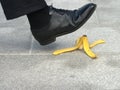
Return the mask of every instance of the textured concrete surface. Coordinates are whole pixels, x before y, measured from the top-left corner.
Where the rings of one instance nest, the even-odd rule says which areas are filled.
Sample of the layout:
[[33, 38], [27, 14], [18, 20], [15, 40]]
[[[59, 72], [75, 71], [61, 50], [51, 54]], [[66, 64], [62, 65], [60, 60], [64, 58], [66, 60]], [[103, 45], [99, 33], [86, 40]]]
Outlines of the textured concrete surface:
[[[86, 24], [77, 31], [71, 34], [66, 35], [58, 38], [56, 42], [46, 46], [40, 46], [38, 42], [34, 39], [31, 33], [29, 28], [29, 24], [25, 15], [21, 17], [13, 20], [8, 21], [6, 20], [1, 5], [0, 8], [0, 90], [120, 90], [120, 37], [119, 39], [120, 33], [120, 11], [119, 13], [120, 7], [120, 0], [77, 0], [70, 1], [66, 0], [46, 0], [49, 5], [52, 4], [56, 7], [60, 8], [71, 9], [78, 8], [87, 3], [92, 2], [96, 3], [98, 6], [96, 11]], [[70, 52], [72, 53], [67, 53], [57, 56], [53, 56], [52, 53], [54, 50], [73, 46], [77, 38], [84, 34], [88, 35], [89, 41], [92, 42], [99, 39], [105, 39], [106, 43], [95, 47], [92, 49], [99, 57], [95, 60], [90, 59], [84, 52], [80, 51]]]

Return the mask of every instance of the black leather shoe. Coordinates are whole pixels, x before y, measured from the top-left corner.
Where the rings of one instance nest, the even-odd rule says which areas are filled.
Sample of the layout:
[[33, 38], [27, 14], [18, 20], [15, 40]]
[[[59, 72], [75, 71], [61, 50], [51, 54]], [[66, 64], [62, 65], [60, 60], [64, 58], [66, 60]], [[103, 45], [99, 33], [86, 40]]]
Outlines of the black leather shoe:
[[69, 10], [57, 9], [51, 6], [50, 7], [49, 13], [51, 16], [50, 21], [45, 27], [35, 30], [36, 29], [31, 29], [33, 35], [38, 42], [42, 45], [46, 45], [51, 43], [55, 41], [56, 39], [56, 37], [70, 33], [75, 31], [79, 28], [88, 20], [95, 10], [96, 8], [96, 4], [90, 3], [88, 4], [87, 4], [80, 8], [76, 10]]

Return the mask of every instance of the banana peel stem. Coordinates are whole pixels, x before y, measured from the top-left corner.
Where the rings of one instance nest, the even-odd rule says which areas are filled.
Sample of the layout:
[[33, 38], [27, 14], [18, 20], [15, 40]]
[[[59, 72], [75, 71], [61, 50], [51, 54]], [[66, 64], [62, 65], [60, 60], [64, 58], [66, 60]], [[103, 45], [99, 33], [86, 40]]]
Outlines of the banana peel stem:
[[100, 44], [102, 44], [106, 42], [103, 40], [98, 40], [94, 42], [91, 44], [90, 45], [87, 37], [87, 35], [82, 35], [84, 36], [80, 37], [77, 39], [74, 47], [68, 48], [57, 50], [53, 52], [53, 55], [58, 55], [63, 53], [70, 52], [77, 50], [79, 50], [83, 49], [87, 55], [93, 59], [97, 58], [97, 55], [91, 51], [91, 47], [92, 48], [97, 45]]

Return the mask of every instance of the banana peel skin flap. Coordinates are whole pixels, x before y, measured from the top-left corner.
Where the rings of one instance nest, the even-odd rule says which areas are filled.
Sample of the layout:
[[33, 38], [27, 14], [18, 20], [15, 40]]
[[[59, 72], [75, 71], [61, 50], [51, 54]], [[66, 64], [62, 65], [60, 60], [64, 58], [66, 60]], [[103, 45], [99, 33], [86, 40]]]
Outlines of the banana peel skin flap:
[[87, 37], [87, 35], [82, 35], [84, 36], [80, 37], [76, 40], [76, 43], [74, 47], [68, 48], [57, 50], [53, 52], [53, 55], [58, 55], [63, 53], [70, 52], [77, 50], [82, 50], [83, 49], [86, 54], [91, 58], [93, 59], [97, 58], [97, 55], [90, 49], [97, 45], [105, 43], [105, 41], [103, 40], [98, 40], [94, 42], [91, 44], [90, 45]]

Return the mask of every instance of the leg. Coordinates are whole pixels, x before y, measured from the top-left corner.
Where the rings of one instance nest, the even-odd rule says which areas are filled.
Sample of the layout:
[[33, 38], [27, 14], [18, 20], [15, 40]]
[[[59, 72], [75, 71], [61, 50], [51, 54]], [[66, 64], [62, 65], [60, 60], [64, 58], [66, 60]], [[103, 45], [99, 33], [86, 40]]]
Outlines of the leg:
[[11, 19], [13, 19], [26, 14], [39, 10], [47, 6], [46, 2], [43, 0], [1, 0], [1, 4], [3, 8], [5, 15], [8, 20]]

